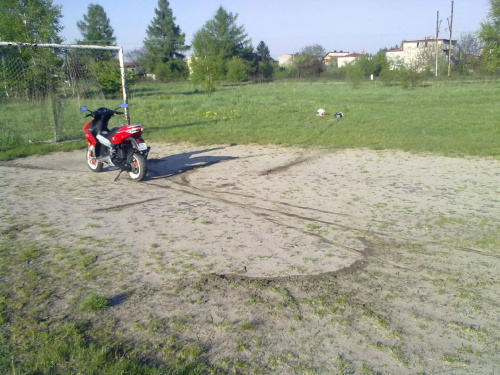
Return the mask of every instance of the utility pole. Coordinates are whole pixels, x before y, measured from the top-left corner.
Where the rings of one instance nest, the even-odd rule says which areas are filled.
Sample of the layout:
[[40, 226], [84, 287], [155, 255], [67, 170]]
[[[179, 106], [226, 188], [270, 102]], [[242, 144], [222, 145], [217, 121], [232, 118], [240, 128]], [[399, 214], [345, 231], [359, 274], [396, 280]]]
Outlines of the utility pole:
[[452, 36], [453, 16], [453, 11], [454, 1], [451, 1], [451, 16], [449, 21], [448, 19], [448, 23], [450, 34], [449, 46], [448, 55], [448, 77], [452, 76], [451, 75], [451, 61], [452, 41]]
[[435, 75], [437, 78], [438, 74], [438, 54], [439, 56], [438, 50], [438, 46], [439, 28], [440, 23], [439, 18], [439, 11], [437, 11], [436, 30], [435, 49]]

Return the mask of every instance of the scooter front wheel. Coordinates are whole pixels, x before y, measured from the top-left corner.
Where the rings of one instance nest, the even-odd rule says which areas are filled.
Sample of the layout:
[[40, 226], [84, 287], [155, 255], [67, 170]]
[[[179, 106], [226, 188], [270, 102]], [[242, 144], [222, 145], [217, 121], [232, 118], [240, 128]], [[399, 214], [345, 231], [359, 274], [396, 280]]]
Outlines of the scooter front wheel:
[[132, 155], [130, 163], [131, 170], [128, 173], [131, 179], [138, 182], [142, 180], [143, 180], [147, 173], [147, 169], [146, 160], [142, 154], [136, 152]]
[[103, 163], [98, 161], [95, 155], [95, 150], [93, 146], [89, 146], [87, 152], [87, 163], [90, 169], [94, 172], [101, 172], [103, 168]]

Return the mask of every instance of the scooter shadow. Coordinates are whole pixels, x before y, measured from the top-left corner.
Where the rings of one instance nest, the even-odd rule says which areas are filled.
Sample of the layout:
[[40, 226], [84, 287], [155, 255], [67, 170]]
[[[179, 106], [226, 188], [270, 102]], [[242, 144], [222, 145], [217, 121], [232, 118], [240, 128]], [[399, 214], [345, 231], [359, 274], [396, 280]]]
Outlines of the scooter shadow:
[[148, 159], [147, 163], [148, 167], [148, 173], [145, 180], [155, 180], [170, 177], [184, 173], [191, 170], [207, 167], [223, 161], [235, 159], [239, 157], [226, 156], [200, 155], [209, 152], [224, 149], [226, 147], [216, 147], [218, 148], [213, 148], [178, 154], [166, 156], [159, 159]]

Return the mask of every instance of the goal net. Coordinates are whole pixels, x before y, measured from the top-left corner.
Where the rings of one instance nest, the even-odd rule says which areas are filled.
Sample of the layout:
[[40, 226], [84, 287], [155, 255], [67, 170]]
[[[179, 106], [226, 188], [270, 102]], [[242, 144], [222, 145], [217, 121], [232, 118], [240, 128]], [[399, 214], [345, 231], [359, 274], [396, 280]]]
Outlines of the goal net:
[[[83, 139], [83, 128], [85, 121], [79, 107], [84, 105], [92, 110], [103, 106], [112, 107], [121, 101], [127, 102], [125, 86], [125, 79], [122, 50], [118, 47], [59, 45], [40, 45], [0, 42], [0, 151], [17, 147], [32, 143], [40, 143], [79, 139]], [[99, 81], [98, 66], [91, 51], [101, 49], [116, 49], [119, 53], [122, 81], [122, 99], [113, 99], [109, 106]]]

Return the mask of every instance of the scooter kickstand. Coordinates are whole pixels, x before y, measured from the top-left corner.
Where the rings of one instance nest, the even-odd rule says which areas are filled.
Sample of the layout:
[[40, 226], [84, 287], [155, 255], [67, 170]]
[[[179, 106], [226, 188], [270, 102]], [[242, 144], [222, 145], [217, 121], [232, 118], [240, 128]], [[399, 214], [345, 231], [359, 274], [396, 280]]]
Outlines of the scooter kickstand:
[[120, 170], [119, 174], [118, 175], [114, 180], [114, 182], [118, 181], [118, 180], [120, 176], [123, 171], [124, 170]]

